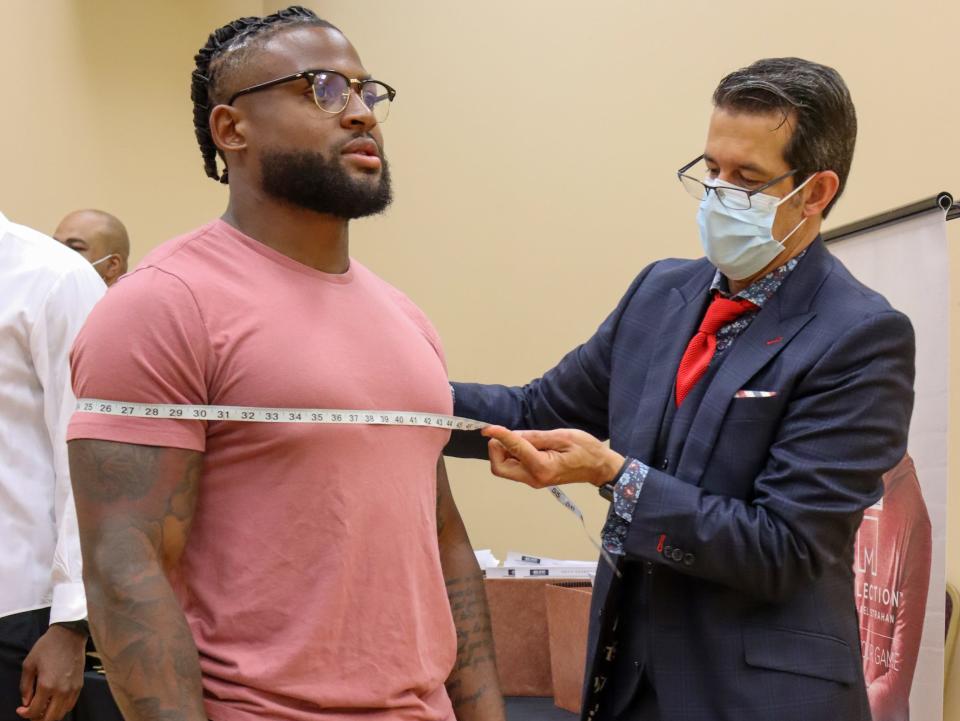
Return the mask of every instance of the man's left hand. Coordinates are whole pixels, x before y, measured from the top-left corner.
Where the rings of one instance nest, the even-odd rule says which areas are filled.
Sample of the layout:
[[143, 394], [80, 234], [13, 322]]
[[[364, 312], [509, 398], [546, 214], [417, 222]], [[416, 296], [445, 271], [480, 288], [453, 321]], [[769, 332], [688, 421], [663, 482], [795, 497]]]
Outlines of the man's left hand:
[[625, 459], [589, 433], [572, 429], [563, 429], [548, 431], [511, 431], [497, 425], [483, 429], [482, 434], [490, 439], [489, 452], [492, 472], [499, 477], [524, 483], [534, 488], [581, 482], [601, 486], [615, 479]]

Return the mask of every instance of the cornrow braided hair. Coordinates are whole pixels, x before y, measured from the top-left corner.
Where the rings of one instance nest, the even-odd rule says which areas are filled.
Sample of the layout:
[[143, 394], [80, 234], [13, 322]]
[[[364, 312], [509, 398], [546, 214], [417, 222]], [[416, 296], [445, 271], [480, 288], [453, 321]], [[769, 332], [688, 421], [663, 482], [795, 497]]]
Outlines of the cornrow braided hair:
[[217, 163], [218, 156], [223, 160], [222, 154], [214, 143], [209, 124], [210, 113], [215, 105], [219, 82], [227, 65], [234, 67], [240, 64], [254, 40], [261, 42], [278, 31], [297, 25], [317, 26], [338, 30], [334, 25], [320, 18], [312, 10], [295, 5], [263, 17], [241, 17], [210, 33], [206, 43], [195, 56], [195, 67], [191, 77], [191, 97], [193, 104], [193, 119], [195, 133], [204, 162], [204, 168], [207, 176], [224, 184], [228, 183], [227, 168], [219, 173]]

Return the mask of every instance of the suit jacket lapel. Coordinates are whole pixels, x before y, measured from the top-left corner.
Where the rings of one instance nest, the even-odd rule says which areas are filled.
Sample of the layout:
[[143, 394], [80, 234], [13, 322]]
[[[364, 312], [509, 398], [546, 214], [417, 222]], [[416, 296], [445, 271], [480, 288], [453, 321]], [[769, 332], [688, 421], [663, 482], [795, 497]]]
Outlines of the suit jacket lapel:
[[652, 342], [656, 345], [650, 351], [653, 356], [644, 381], [642, 400], [637, 410], [635, 426], [628, 452], [635, 454], [640, 458], [650, 459], [655, 450], [667, 403], [672, 399], [675, 378], [681, 357], [699, 325], [709, 299], [707, 292], [715, 272], [713, 266], [705, 264], [684, 285], [671, 289], [663, 308], [659, 332]]
[[718, 436], [729, 405], [733, 401], [735, 393], [786, 347], [794, 337], [817, 314], [810, 309], [814, 297], [830, 271], [832, 259], [821, 240], [817, 239], [810, 247], [807, 254], [777, 292], [766, 304], [744, 333], [736, 339], [705, 392], [690, 428], [676, 474], [679, 479], [695, 485], [699, 485]]

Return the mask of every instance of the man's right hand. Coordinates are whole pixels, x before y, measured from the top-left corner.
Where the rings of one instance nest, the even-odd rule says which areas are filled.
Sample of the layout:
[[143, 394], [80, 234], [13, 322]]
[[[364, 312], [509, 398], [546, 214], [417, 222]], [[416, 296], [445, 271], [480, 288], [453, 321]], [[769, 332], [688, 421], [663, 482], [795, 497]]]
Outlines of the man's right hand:
[[25, 659], [20, 681], [21, 705], [16, 711], [21, 718], [39, 721], [60, 721], [75, 705], [82, 687], [86, 640], [86, 635], [59, 625], [53, 624], [37, 641]]
[[493, 475], [524, 483], [534, 488], [539, 488], [570, 483], [590, 483], [599, 487], [615, 479], [624, 463], [624, 457], [593, 436], [581, 430], [571, 429], [511, 431], [500, 426], [488, 426], [482, 430], [482, 435], [490, 439], [489, 456]]

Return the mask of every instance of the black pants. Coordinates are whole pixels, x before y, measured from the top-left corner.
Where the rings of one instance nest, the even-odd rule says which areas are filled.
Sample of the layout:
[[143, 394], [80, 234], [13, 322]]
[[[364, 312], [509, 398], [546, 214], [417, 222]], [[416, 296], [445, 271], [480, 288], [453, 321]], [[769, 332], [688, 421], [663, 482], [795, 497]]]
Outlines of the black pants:
[[23, 661], [36, 642], [47, 630], [49, 623], [49, 607], [32, 611], [24, 612], [0, 618], [0, 721], [24, 721], [16, 713], [16, 709], [21, 706], [21, 697], [19, 687], [22, 671]]

